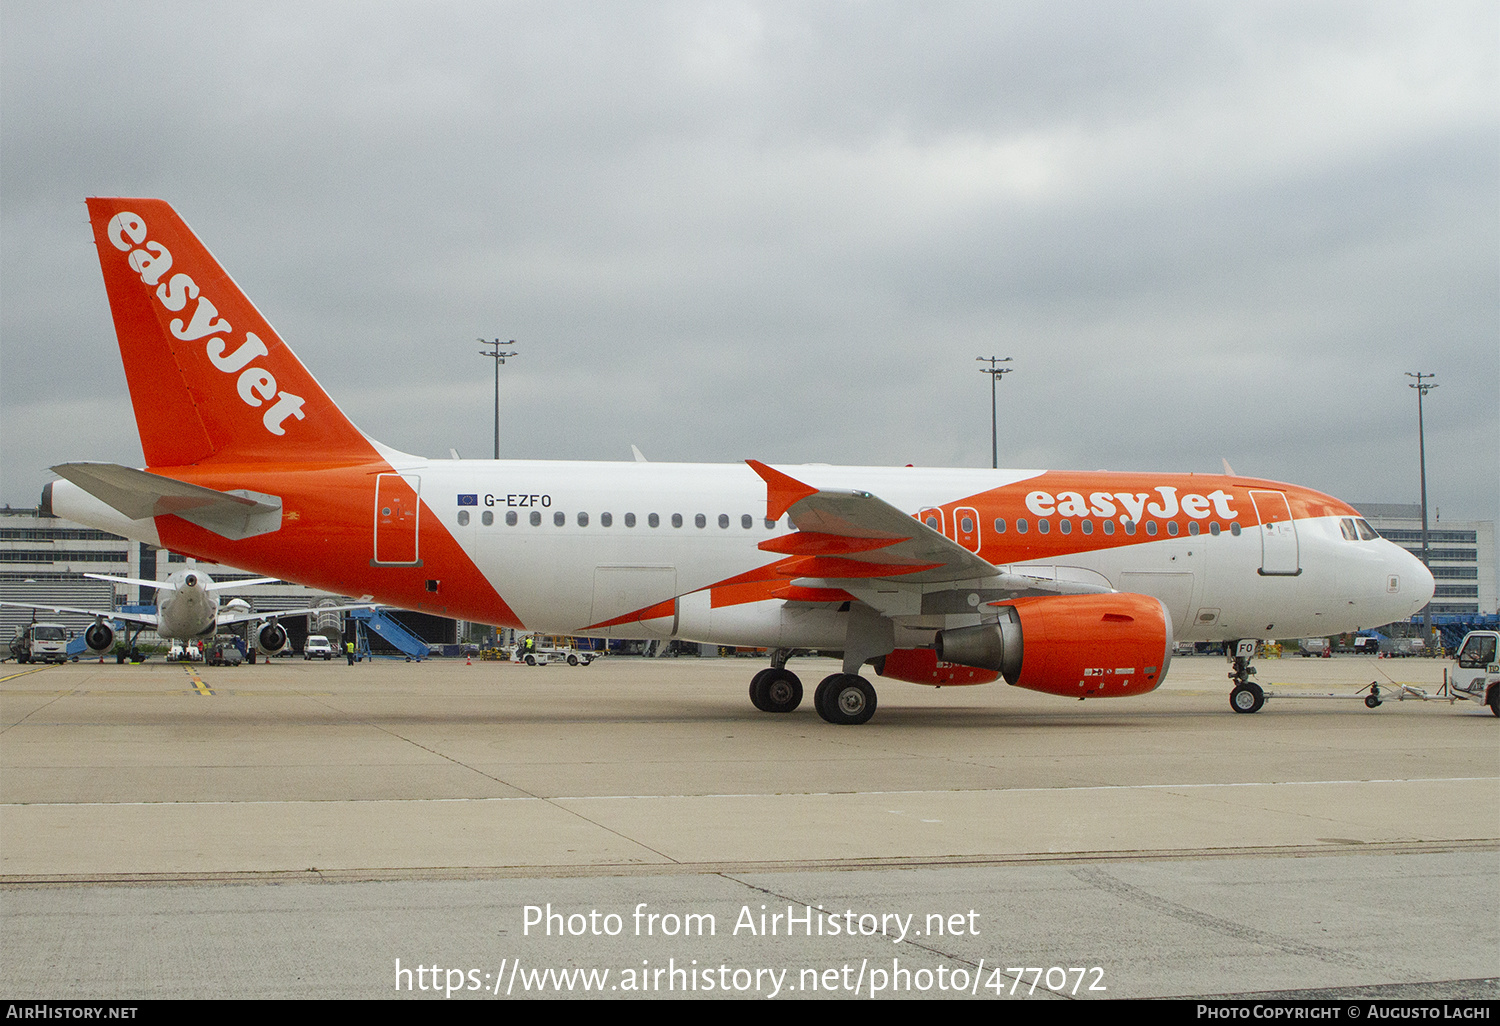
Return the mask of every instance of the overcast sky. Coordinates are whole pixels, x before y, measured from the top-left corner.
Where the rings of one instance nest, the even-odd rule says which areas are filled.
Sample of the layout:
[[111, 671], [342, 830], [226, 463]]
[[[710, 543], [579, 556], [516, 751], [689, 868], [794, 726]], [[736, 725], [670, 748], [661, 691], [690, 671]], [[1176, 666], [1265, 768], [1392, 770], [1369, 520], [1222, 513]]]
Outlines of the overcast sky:
[[85, 195], [155, 196], [171, 201], [353, 420], [374, 437], [415, 454], [490, 455], [494, 379], [475, 337], [515, 338], [521, 355], [502, 369], [501, 454], [513, 458], [628, 459], [634, 442], [653, 460], [988, 466], [990, 388], [976, 356], [1013, 356], [1000, 408], [1001, 466], [1217, 472], [1226, 457], [1237, 472], [1306, 484], [1354, 502], [1417, 502], [1417, 409], [1406, 371], [1438, 374], [1426, 406], [1430, 499], [1448, 519], [1497, 518], [1500, 495], [1500, 10], [1496, 3], [910, 2], [698, 3], [0, 3], [0, 501], [31, 506], [55, 462], [143, 462], [83, 202]]

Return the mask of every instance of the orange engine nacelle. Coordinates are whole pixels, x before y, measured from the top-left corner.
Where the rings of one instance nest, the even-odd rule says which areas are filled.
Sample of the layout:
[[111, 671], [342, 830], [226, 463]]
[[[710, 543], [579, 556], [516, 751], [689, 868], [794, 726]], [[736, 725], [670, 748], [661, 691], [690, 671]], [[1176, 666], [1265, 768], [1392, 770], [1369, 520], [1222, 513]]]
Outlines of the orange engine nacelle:
[[931, 648], [897, 649], [875, 661], [875, 669], [880, 676], [914, 683], [938, 686], [974, 685], [992, 682], [999, 676], [998, 670], [974, 667], [939, 660], [936, 652]]
[[933, 654], [940, 660], [997, 671], [1012, 685], [1053, 694], [1082, 697], [1111, 697], [1141, 694], [1152, 690], [1164, 679], [1170, 660], [1173, 638], [1170, 618], [1158, 598], [1134, 594], [1107, 594], [1020, 598], [1000, 604], [1000, 622], [939, 632]]

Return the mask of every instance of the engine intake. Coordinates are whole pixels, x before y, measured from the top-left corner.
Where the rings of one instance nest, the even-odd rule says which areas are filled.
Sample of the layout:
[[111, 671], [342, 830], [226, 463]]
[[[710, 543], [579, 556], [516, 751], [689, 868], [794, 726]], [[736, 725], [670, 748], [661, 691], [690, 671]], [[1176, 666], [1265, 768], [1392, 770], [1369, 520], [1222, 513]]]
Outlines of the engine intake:
[[97, 653], [103, 653], [112, 648], [115, 638], [115, 632], [111, 625], [101, 620], [97, 620], [84, 631], [84, 640], [90, 650]]
[[257, 628], [254, 634], [254, 642], [258, 650], [265, 656], [273, 656], [287, 646], [288, 638], [286, 629], [276, 622], [271, 621]]

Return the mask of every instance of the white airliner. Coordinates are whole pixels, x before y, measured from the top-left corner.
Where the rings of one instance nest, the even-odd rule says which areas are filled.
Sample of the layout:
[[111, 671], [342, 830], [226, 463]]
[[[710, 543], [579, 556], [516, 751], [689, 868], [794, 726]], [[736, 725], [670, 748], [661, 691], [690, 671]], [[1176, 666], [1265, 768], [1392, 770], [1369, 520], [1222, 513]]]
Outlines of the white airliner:
[[1433, 595], [1433, 577], [1410, 553], [1381, 539], [1346, 503], [1305, 488], [1230, 475], [796, 466], [429, 460], [382, 446], [352, 425], [175, 212], [159, 199], [92, 199], [87, 202], [148, 469], [93, 463], [60, 464], [42, 502], [60, 516], [194, 556], [381, 603], [489, 624], [593, 637], [670, 638], [769, 648], [772, 664], [751, 681], [751, 701], [766, 712], [790, 712], [802, 701], [802, 683], [784, 664], [793, 649], [842, 651], [843, 669], [818, 685], [813, 705], [831, 723], [864, 723], [875, 710], [876, 694], [861, 672], [937, 686], [995, 681], [1080, 699], [1132, 695], [1154, 689], [1167, 671], [1174, 640], [1234, 642], [1232, 708], [1254, 713], [1264, 696], [1250, 678], [1254, 639], [1333, 634], [1407, 618]]
[[84, 640], [91, 652], [104, 653], [115, 645], [114, 621], [150, 629], [163, 639], [187, 642], [211, 638], [225, 628], [257, 620], [257, 626], [251, 631], [250, 642], [266, 655], [275, 654], [287, 645], [287, 632], [278, 621], [284, 617], [368, 607], [369, 603], [321, 606], [256, 613], [244, 599], [234, 598], [220, 606], [219, 591], [278, 582], [280, 578], [268, 577], [216, 582], [206, 573], [196, 568], [172, 573], [164, 582], [86, 573], [88, 578], [157, 589], [158, 599], [156, 613], [132, 613], [65, 606], [4, 602], [0, 605], [56, 613], [71, 613], [95, 617], [95, 622], [84, 630]]

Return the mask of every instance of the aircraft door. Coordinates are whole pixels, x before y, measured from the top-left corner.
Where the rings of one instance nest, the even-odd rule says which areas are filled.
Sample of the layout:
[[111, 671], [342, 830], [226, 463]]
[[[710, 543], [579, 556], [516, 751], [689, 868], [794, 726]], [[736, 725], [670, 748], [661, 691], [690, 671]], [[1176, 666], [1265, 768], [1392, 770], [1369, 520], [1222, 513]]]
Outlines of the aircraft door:
[[1278, 491], [1261, 491], [1251, 490], [1250, 497], [1259, 518], [1263, 560], [1259, 573], [1264, 576], [1295, 576], [1301, 573], [1299, 544], [1295, 526], [1285, 494]]
[[953, 511], [955, 534], [955, 540], [962, 546], [972, 552], [978, 553], [981, 547], [980, 534], [980, 523], [977, 510], [966, 507], [959, 507]]
[[372, 566], [422, 566], [418, 547], [420, 504], [420, 476], [395, 473], [377, 474], [374, 515], [373, 550]]

